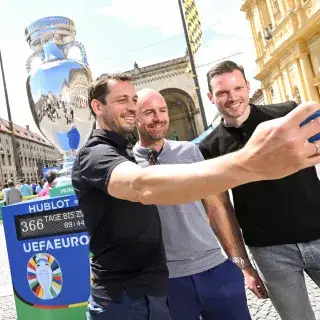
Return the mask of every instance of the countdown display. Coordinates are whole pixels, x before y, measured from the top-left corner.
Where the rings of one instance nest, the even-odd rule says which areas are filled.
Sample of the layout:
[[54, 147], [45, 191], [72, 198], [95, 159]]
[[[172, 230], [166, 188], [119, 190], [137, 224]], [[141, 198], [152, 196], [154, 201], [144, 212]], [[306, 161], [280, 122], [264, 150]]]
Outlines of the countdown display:
[[87, 310], [88, 301], [90, 294], [90, 282], [89, 237], [86, 231], [84, 219], [76, 196], [73, 194], [51, 198], [39, 198], [2, 207], [3, 223], [12, 281], [12, 287], [18, 319], [23, 320], [37, 319], [46, 320], [69, 320], [88, 319]]
[[70, 210], [70, 208], [66, 208], [64, 209], [56, 210], [41, 212], [43, 213], [18, 215], [15, 218], [16, 229], [18, 240], [24, 240], [33, 238], [51, 236], [64, 234], [69, 233], [82, 232], [86, 230], [83, 214], [81, 210]]

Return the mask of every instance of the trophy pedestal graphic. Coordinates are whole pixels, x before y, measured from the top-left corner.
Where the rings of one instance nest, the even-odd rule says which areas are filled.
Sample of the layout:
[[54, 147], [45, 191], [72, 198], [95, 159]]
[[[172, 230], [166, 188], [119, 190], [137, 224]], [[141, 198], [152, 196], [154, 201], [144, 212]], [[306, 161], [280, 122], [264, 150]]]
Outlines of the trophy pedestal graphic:
[[[63, 155], [63, 167], [58, 173], [57, 184], [71, 183], [71, 170], [76, 154], [90, 136], [95, 119], [91, 114], [88, 104], [88, 87], [92, 80], [91, 72], [88, 66], [85, 50], [82, 44], [74, 40], [76, 32], [73, 21], [64, 17], [48, 17], [33, 22], [25, 31], [28, 44], [34, 52], [29, 58], [26, 65], [28, 73], [27, 86], [27, 92], [30, 106], [34, 120], [40, 131]], [[82, 61], [68, 58], [68, 53], [71, 47], [76, 47], [81, 51]], [[39, 67], [33, 70], [30, 63], [35, 59], [40, 59], [41, 63]]]

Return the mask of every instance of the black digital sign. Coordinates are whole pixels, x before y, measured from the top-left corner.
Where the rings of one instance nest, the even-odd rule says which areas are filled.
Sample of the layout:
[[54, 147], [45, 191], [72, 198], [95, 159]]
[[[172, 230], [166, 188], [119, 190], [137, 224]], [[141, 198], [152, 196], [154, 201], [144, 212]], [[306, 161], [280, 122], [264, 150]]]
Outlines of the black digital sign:
[[65, 209], [46, 211], [24, 215], [19, 215], [15, 216], [15, 221], [18, 240], [28, 240], [26, 239], [45, 237], [58, 235], [70, 233], [82, 232], [86, 231], [86, 228], [82, 211], [78, 208], [63, 208]]

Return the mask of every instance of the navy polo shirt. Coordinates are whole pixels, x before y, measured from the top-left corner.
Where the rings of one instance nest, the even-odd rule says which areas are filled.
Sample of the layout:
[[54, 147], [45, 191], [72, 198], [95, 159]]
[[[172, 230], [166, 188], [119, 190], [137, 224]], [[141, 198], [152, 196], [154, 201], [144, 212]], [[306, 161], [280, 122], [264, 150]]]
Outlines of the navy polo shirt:
[[95, 129], [91, 137], [78, 154], [73, 167], [72, 182], [82, 210], [90, 239], [90, 250], [93, 255], [91, 263], [91, 268], [93, 277], [92, 288], [92, 294], [94, 298], [120, 300], [122, 294], [125, 290], [131, 299], [138, 298], [144, 295], [165, 295], [168, 276], [159, 215], [156, 206], [127, 201], [112, 197], [107, 191], [107, 186], [113, 169], [122, 162], [129, 161], [135, 162], [132, 150], [127, 148], [126, 139], [117, 133], [100, 129]]

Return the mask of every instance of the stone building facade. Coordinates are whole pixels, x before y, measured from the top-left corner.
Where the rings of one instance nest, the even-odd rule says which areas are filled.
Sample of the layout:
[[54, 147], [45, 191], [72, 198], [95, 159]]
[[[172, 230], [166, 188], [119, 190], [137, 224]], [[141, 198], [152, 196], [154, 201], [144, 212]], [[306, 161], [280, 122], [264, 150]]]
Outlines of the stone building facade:
[[[41, 177], [42, 168], [54, 166], [61, 157], [60, 153], [40, 135], [29, 130], [29, 127], [24, 128], [14, 124], [14, 132], [16, 139], [16, 145], [23, 176], [26, 180], [39, 180]], [[1, 119], [0, 122], [0, 184], [2, 185], [8, 181], [6, 180], [13, 180], [17, 182], [17, 176], [14, 157], [12, 141], [8, 121]]]
[[255, 46], [256, 47], [258, 72], [256, 79], [261, 81], [265, 103], [272, 103], [290, 100], [294, 100], [299, 103], [311, 100], [319, 101], [320, 91], [320, 0], [245, 0], [240, 10], [245, 12], [250, 24]]
[[150, 88], [159, 91], [164, 97], [167, 103], [170, 119], [170, 126], [168, 131], [167, 138], [171, 138], [177, 132], [181, 140], [192, 140], [204, 131], [193, 79], [190, 74], [185, 73], [189, 60], [189, 56], [185, 56], [179, 58], [143, 67], [139, 67], [136, 62], [133, 69], [126, 72], [132, 76], [137, 90], [144, 88]]

